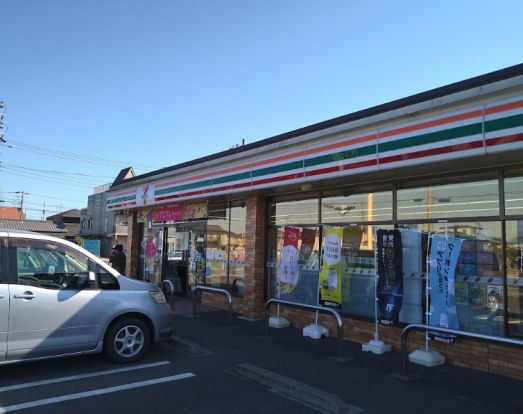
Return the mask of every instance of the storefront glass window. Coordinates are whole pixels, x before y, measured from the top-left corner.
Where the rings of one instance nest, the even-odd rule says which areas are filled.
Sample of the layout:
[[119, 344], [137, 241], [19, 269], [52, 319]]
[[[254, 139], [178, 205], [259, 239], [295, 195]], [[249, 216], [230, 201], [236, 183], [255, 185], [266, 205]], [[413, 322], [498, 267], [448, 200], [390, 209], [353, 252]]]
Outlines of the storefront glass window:
[[207, 236], [206, 259], [205, 282], [207, 284], [224, 287], [230, 287], [233, 293], [239, 294], [243, 294], [244, 286], [245, 242], [246, 208], [243, 202], [224, 203], [210, 205], [207, 226]]
[[392, 191], [347, 195], [342, 195], [323, 198], [321, 203], [322, 213], [322, 223], [340, 223], [345, 222], [356, 223], [361, 222], [384, 221], [392, 220]]
[[506, 221], [507, 254], [506, 252], [507, 282], [507, 296], [508, 318], [508, 328], [510, 336], [519, 337], [523, 337], [523, 248], [523, 221], [520, 220]]
[[354, 315], [370, 317], [374, 317], [375, 279], [375, 256], [374, 241], [375, 226], [357, 226], [342, 226], [341, 254], [342, 285], [341, 306], [342, 311]]
[[226, 203], [209, 205], [209, 215], [207, 225], [206, 277], [205, 279], [206, 283], [219, 286], [223, 286], [227, 284], [228, 266], [229, 225], [229, 210]]
[[304, 200], [284, 201], [277, 201], [270, 204], [270, 215], [269, 220], [270, 224], [277, 225], [306, 224], [318, 224], [319, 216], [318, 207], [318, 198], [312, 198]]
[[505, 215], [523, 215], [523, 177], [515, 177], [513, 178], [506, 178], [504, 183], [505, 199]]
[[441, 219], [466, 217], [499, 216], [499, 193], [497, 180], [484, 181], [450, 184], [398, 190], [397, 198], [398, 210], [398, 220], [412, 220]]
[[156, 226], [149, 227], [144, 224], [143, 232], [143, 236], [140, 247], [140, 262], [143, 266], [143, 279], [149, 281], [152, 283], [160, 283], [162, 279], [162, 264], [163, 234], [164, 230], [163, 227], [154, 227]]
[[[270, 295], [274, 298], [279, 298], [298, 303], [316, 305], [318, 298], [318, 288], [320, 231], [318, 227], [302, 226], [289, 226], [292, 231], [298, 236], [294, 247], [296, 254], [296, 259], [294, 263], [290, 262], [283, 252], [283, 242], [282, 238], [284, 234], [285, 228], [272, 228], [269, 232], [269, 258], [267, 264], [270, 280]], [[291, 275], [286, 279], [281, 273], [287, 263], [291, 267], [296, 266]], [[287, 262], [282, 265], [282, 260]]]
[[[502, 238], [501, 222], [462, 222], [460, 223], [436, 223], [413, 225], [407, 227], [412, 231], [419, 231], [426, 235], [430, 233], [461, 239], [463, 242], [455, 271], [455, 294], [459, 329], [464, 330], [494, 335], [504, 335], [504, 309], [505, 303], [503, 291]], [[404, 249], [404, 255], [410, 256], [412, 253], [411, 249]], [[406, 271], [404, 281], [411, 277]], [[427, 254], [426, 247], [423, 247], [423, 257]]]

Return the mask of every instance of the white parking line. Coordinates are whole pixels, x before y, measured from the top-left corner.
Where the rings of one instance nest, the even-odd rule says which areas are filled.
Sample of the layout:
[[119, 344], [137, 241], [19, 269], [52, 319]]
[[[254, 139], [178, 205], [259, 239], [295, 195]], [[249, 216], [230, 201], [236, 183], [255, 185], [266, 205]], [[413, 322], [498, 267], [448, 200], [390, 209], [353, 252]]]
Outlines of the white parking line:
[[44, 380], [12, 385], [10, 386], [0, 387], [0, 393], [8, 391], [56, 383], [68, 381], [88, 378], [112, 374], [116, 373], [127, 372], [135, 370], [144, 369], [159, 366], [170, 364], [169, 361], [154, 362], [156, 363], [142, 364], [136, 365], [120, 368], [98, 372], [89, 373]]
[[189, 372], [181, 374], [149, 380], [100, 389], [50, 398], [12, 405], [4, 407], [0, 407], [0, 413], [6, 413], [24, 409], [57, 403], [77, 399], [85, 398], [95, 396], [126, 390], [153, 385], [168, 382], [186, 379], [195, 376], [195, 374]]

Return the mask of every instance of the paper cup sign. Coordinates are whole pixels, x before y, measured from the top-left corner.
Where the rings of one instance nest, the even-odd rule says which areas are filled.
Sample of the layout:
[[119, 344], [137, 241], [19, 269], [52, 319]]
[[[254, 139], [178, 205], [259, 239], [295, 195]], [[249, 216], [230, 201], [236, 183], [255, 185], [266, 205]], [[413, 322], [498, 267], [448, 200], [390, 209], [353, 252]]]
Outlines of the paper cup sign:
[[323, 261], [320, 276], [320, 296], [319, 300], [321, 305], [326, 306], [341, 307], [341, 257], [341, 248], [342, 228], [326, 226], [324, 229], [323, 252]]
[[338, 264], [340, 260], [340, 251], [341, 247], [340, 242], [340, 238], [337, 234], [331, 233], [326, 236], [325, 239], [324, 253], [324, 257], [328, 265], [331, 266]]

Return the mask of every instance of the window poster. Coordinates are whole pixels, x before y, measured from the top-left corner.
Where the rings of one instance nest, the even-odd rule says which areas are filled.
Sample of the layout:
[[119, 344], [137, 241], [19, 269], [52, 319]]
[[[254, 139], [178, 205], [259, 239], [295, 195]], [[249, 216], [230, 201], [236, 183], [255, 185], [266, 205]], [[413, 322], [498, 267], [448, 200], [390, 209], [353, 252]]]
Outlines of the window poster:
[[139, 209], [137, 211], [137, 220], [136, 218], [137, 223], [144, 223], [151, 222], [153, 219], [153, 210], [150, 206], [149, 208], [145, 208]]
[[290, 226], [284, 226], [283, 243], [283, 247], [281, 252], [279, 281], [280, 293], [289, 293], [293, 291], [298, 284], [299, 274], [298, 259], [299, 255], [298, 246], [301, 230]]
[[[444, 236], [434, 235], [431, 241], [429, 267], [430, 302], [429, 321], [429, 325], [442, 327], [452, 329], [459, 329], [457, 313], [455, 290], [455, 271], [462, 245], [463, 240]], [[441, 342], [453, 343], [456, 337], [437, 333], [429, 333], [434, 339]]]
[[300, 257], [303, 261], [307, 261], [310, 257], [313, 249], [316, 237], [316, 229], [308, 229], [306, 228], [302, 230], [302, 241], [300, 249]]
[[396, 229], [392, 230], [378, 229], [377, 234], [377, 266], [378, 275], [377, 290], [379, 310], [380, 312], [378, 322], [384, 325], [393, 325], [398, 322], [399, 314], [401, 310], [403, 298], [403, 266], [402, 239], [400, 231]]
[[338, 227], [324, 226], [323, 257], [319, 278], [319, 301], [321, 305], [341, 308], [342, 300], [342, 271], [341, 252], [342, 228]]

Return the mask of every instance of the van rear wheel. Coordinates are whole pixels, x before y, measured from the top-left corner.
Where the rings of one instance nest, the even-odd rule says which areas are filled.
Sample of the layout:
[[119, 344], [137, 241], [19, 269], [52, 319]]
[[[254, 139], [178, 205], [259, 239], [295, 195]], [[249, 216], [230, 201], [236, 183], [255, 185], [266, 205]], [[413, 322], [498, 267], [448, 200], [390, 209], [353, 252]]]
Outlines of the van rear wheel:
[[119, 363], [124, 363], [133, 362], [143, 358], [150, 348], [150, 334], [149, 329], [145, 323], [138, 319], [134, 318], [127, 318], [116, 322], [107, 331], [104, 343], [104, 352], [107, 357], [114, 362]]

